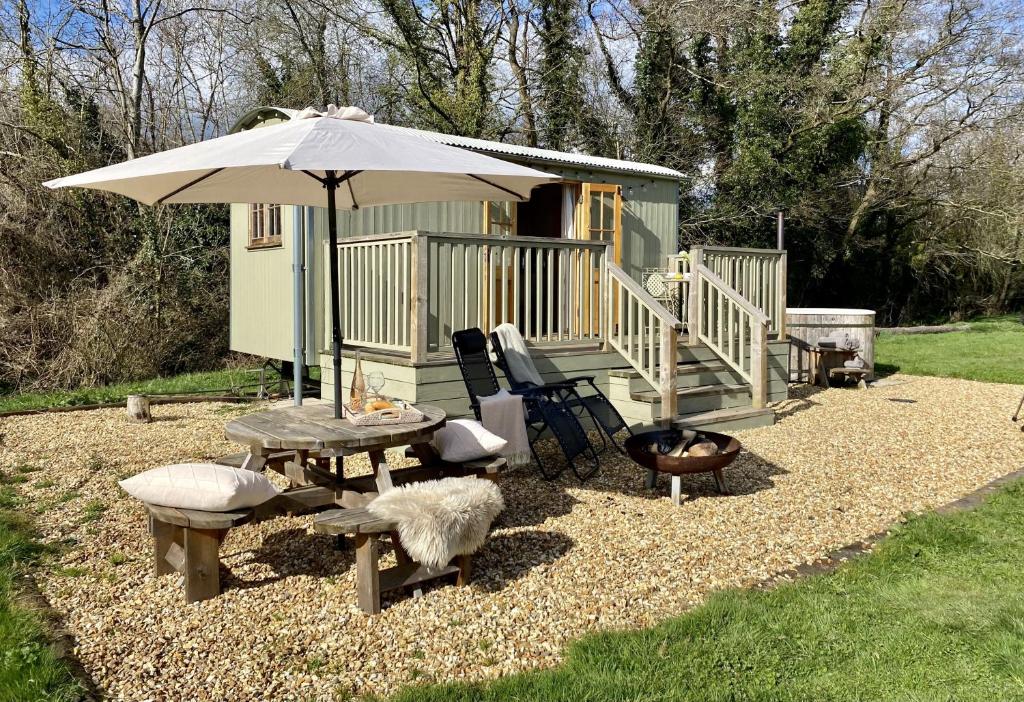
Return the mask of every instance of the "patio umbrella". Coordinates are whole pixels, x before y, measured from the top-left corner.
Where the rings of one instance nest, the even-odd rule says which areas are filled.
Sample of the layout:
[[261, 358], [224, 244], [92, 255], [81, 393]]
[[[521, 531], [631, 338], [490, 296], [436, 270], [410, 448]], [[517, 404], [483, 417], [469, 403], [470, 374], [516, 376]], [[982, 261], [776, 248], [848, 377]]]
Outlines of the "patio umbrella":
[[459, 148], [432, 142], [411, 132], [373, 123], [373, 117], [358, 108], [330, 106], [324, 114], [307, 107], [288, 122], [216, 138], [43, 183], [49, 188], [80, 187], [119, 193], [148, 205], [172, 203], [268, 203], [327, 207], [331, 249], [330, 264], [335, 416], [341, 417], [341, 339], [336, 210], [378, 205], [442, 201], [484, 201], [527, 200], [532, 187], [561, 179], [549, 174]]

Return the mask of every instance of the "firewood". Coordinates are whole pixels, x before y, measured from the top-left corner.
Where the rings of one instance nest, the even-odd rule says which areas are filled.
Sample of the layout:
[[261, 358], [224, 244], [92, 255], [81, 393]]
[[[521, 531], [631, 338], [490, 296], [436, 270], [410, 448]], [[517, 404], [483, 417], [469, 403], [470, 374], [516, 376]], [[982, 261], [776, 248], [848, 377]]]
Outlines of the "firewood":
[[718, 446], [714, 442], [707, 440], [702, 440], [689, 447], [689, 454], [692, 456], [710, 456], [717, 455], [719, 452]]

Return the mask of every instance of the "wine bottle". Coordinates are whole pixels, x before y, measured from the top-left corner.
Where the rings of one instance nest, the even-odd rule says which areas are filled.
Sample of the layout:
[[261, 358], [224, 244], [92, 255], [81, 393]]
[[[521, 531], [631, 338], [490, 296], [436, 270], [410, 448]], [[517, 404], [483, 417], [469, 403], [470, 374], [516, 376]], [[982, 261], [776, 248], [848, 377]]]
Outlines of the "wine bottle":
[[349, 409], [353, 412], [361, 412], [363, 408], [364, 402], [366, 395], [366, 387], [361, 365], [361, 353], [358, 349], [355, 354], [355, 365], [349, 398]]

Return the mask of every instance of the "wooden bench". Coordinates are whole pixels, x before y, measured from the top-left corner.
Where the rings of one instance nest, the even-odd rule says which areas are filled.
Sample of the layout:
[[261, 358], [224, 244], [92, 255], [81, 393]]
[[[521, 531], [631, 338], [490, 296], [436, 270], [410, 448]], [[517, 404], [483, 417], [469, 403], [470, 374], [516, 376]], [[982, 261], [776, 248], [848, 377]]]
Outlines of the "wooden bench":
[[863, 389], [867, 388], [866, 378], [870, 375], [871, 370], [867, 368], [858, 368], [836, 367], [829, 369], [828, 374], [830, 378], [837, 377], [844, 379], [852, 378], [857, 381], [858, 388]]
[[150, 518], [150, 529], [153, 539], [155, 572], [157, 576], [177, 572], [184, 577], [186, 603], [190, 603], [213, 598], [220, 594], [219, 561], [219, 547], [230, 529], [250, 521], [254, 518], [254, 510], [248, 509], [229, 512], [213, 512], [173, 508], [148, 504], [144, 504]]
[[[444, 568], [434, 569], [415, 563], [401, 547], [394, 522], [377, 518], [364, 508], [330, 510], [315, 517], [313, 525], [315, 532], [333, 535], [353, 535], [355, 540], [356, 558], [357, 597], [359, 606], [364, 612], [375, 614], [381, 612], [381, 593], [454, 574], [458, 585], [466, 585], [470, 576], [470, 556], [460, 556]], [[390, 534], [399, 565], [380, 571], [379, 566], [378, 538], [383, 534]]]

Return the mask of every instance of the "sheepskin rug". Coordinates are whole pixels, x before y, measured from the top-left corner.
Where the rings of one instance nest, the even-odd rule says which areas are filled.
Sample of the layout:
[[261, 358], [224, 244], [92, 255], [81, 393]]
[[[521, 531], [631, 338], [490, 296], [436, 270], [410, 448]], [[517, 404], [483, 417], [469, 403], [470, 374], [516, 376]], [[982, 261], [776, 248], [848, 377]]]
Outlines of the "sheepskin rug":
[[471, 478], [445, 478], [440, 480], [412, 483], [389, 490], [369, 503], [367, 509], [377, 517], [397, 522], [400, 542], [412, 559], [430, 568], [443, 568], [457, 555], [467, 555], [473, 553], [483, 545], [492, 521], [504, 508], [501, 490], [491, 480]]

